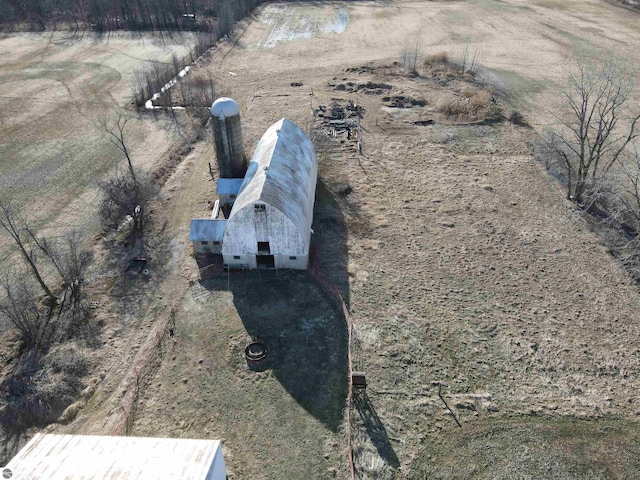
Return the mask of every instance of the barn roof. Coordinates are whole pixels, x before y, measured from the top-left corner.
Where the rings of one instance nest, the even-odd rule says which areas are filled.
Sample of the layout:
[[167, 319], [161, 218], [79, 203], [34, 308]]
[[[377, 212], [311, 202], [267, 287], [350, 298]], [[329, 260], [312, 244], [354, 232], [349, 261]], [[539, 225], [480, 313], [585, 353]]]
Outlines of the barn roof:
[[237, 195], [244, 180], [243, 178], [218, 178], [216, 185], [216, 193], [219, 195], [225, 195], [223, 194], [232, 195]]
[[258, 202], [263, 202], [278, 209], [296, 225], [304, 241], [308, 243], [313, 216], [313, 208], [317, 175], [317, 161], [312, 143], [305, 133], [291, 121], [283, 118], [268, 128], [258, 143], [250, 163], [243, 183], [229, 217], [230, 222], [236, 213], [245, 207]]
[[187, 478], [197, 480], [225, 478], [218, 473], [225, 471], [219, 440], [204, 440], [134, 437], [37, 434], [27, 444], [9, 463], [5, 468], [11, 469], [13, 474], [12, 478], [35, 480], [79, 480], [83, 479], [107, 480], [155, 480], [163, 478]]
[[209, 219], [192, 219], [191, 221], [189, 241], [221, 241], [227, 224], [227, 220]]

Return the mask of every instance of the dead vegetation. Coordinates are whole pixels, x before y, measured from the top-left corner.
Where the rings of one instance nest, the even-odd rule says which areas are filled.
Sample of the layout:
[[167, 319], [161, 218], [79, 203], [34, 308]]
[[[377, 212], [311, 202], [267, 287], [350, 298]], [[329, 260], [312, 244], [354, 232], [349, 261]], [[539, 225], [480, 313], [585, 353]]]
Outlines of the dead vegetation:
[[631, 73], [622, 67], [621, 61], [612, 56], [608, 61], [599, 65], [594, 63], [580, 63], [576, 74], [570, 76], [561, 98], [568, 114], [557, 114], [561, 125], [544, 133], [537, 146], [536, 156], [551, 170], [558, 175], [566, 188], [566, 198], [580, 208], [619, 261], [635, 280], [640, 278], [640, 250], [638, 250], [640, 229], [640, 158], [637, 139], [640, 135], [637, 124], [640, 120], [640, 114], [630, 101], [633, 91]]
[[457, 120], [477, 120], [486, 118], [491, 115], [492, 105], [495, 101], [490, 90], [486, 88], [480, 89], [473, 87], [467, 87], [458, 93], [454, 93], [441, 99], [437, 104], [438, 111]]
[[65, 411], [78, 397], [85, 386], [82, 379], [88, 372], [89, 366], [85, 357], [77, 347], [69, 344], [54, 347], [46, 354], [32, 349], [12, 363], [10, 373], [5, 375], [0, 385], [3, 397], [0, 409], [0, 425], [4, 439], [0, 460], [4, 463], [15, 453], [19, 441], [28, 429], [34, 427], [42, 428], [53, 422], [58, 421]]

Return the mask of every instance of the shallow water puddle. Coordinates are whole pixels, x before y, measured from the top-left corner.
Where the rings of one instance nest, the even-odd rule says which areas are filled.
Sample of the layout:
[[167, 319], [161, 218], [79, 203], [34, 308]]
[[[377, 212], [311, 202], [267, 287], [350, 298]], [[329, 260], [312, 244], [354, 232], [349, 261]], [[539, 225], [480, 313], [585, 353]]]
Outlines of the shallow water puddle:
[[273, 5], [267, 5], [260, 14], [259, 21], [269, 26], [269, 33], [266, 39], [256, 46], [264, 48], [271, 48], [282, 42], [286, 42], [313, 37], [319, 34], [340, 33], [345, 32], [349, 19], [348, 10], [344, 8], [338, 9], [330, 9], [307, 6]]

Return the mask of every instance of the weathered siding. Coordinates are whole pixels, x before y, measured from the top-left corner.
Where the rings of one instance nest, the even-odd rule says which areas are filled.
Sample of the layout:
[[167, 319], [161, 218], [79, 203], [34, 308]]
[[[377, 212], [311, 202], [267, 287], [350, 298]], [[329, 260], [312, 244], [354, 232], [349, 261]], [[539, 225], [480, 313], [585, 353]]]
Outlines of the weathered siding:
[[231, 254], [240, 255], [249, 254], [256, 255], [258, 251], [257, 242], [269, 242], [271, 255], [302, 255], [306, 254], [304, 241], [301, 237], [300, 233], [292, 221], [276, 208], [266, 204], [257, 204], [266, 206], [264, 210], [256, 210], [254, 203], [246, 206], [235, 214], [232, 220], [228, 220], [223, 239], [223, 254]]
[[220, 242], [212, 241], [193, 241], [194, 250], [195, 254], [218, 254], [222, 253], [222, 247]]
[[226, 220], [208, 219], [194, 219], [191, 221], [190, 234], [190, 239], [193, 243], [195, 254], [204, 254], [209, 253], [214, 254], [218, 254], [222, 253], [222, 241], [223, 235], [227, 222]]
[[269, 127], [258, 143], [236, 201], [229, 217], [229, 222], [234, 221], [234, 216], [247, 207], [257, 203], [263, 203], [276, 208], [288, 218], [297, 229], [305, 246], [305, 253], [308, 253], [317, 178], [317, 161], [312, 143], [303, 131], [290, 120], [282, 119]]
[[221, 206], [225, 206], [232, 207], [236, 199], [244, 179], [228, 178], [218, 178], [216, 186], [216, 193], [218, 194]]
[[[308, 263], [308, 255], [274, 255], [274, 268], [279, 269], [289, 269], [306, 270]], [[241, 255], [223, 254], [223, 260], [224, 266], [228, 268], [247, 269], [257, 269], [257, 255], [253, 254]], [[237, 259], [234, 257], [241, 257]]]

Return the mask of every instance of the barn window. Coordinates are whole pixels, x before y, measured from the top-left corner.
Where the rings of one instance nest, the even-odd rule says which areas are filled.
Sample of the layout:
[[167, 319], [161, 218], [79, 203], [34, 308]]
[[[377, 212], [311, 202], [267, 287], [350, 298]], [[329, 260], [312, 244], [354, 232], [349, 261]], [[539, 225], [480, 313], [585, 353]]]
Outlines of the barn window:
[[219, 246], [220, 244], [220, 242], [219, 241], [215, 241], [214, 240], [213, 245]]
[[239, 256], [234, 255], [234, 259], [238, 260], [242, 257]]
[[292, 260], [297, 260], [297, 257], [295, 256], [290, 256], [289, 259]]
[[262, 204], [255, 204], [254, 206], [256, 211], [265, 211], [266, 209], [266, 205]]
[[258, 253], [265, 254], [270, 254], [270, 246], [269, 242], [257, 242], [258, 244]]
[[208, 241], [202, 241], [201, 244], [204, 245], [208, 245]]

